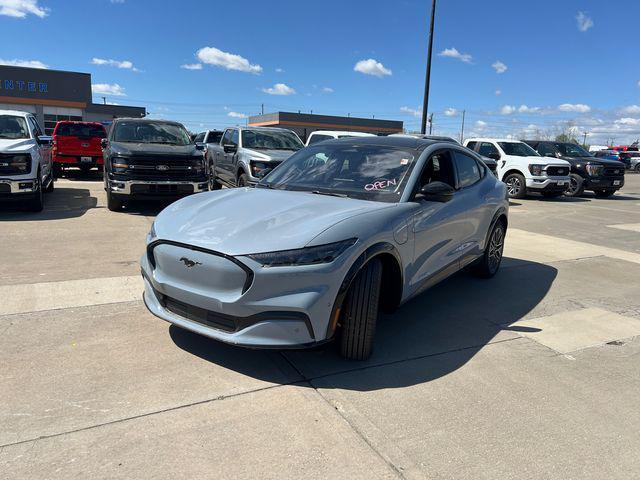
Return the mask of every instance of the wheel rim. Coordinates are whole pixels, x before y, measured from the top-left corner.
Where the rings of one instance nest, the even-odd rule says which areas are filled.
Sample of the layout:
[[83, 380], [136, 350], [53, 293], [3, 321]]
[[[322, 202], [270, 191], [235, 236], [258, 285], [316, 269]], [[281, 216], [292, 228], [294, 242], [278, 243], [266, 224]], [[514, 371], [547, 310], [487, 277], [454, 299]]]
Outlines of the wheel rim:
[[488, 260], [488, 264], [489, 268], [492, 273], [496, 271], [500, 264], [503, 252], [504, 242], [504, 231], [501, 226], [497, 226], [494, 231], [491, 237], [489, 245]]
[[521, 190], [522, 186], [521, 181], [516, 177], [511, 177], [509, 178], [508, 178], [506, 183], [508, 191], [509, 196], [514, 196], [519, 194]]
[[570, 195], [574, 195], [578, 190], [578, 183], [577, 181], [574, 177], [570, 177], [568, 191]]

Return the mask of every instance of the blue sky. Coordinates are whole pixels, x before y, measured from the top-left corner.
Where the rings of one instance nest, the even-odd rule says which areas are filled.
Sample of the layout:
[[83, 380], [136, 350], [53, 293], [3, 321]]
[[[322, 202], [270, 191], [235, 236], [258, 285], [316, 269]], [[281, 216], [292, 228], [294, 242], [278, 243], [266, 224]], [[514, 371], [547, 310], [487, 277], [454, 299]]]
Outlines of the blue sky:
[[[275, 0], [231, 2], [183, 0], [179, 2], [164, 0], [0, 0], [0, 62], [39, 62], [51, 68], [92, 73], [96, 102], [105, 94], [109, 102], [146, 106], [153, 116], [182, 120], [191, 130], [246, 122], [241, 116], [258, 113], [263, 102], [266, 112], [280, 110], [398, 119], [410, 130], [418, 129], [424, 77], [429, 1], [329, 0], [313, 3]], [[640, 138], [640, 68], [637, 29], [631, 19], [640, 17], [640, 2], [632, 0], [605, 2], [590, 0], [540, 0], [533, 2], [498, 0], [439, 0], [436, 22], [430, 110], [434, 112], [434, 133], [459, 135], [462, 109], [467, 111], [465, 134], [530, 136], [547, 135], [569, 128], [581, 136], [587, 130], [590, 143], [601, 143], [613, 137], [618, 144]]]

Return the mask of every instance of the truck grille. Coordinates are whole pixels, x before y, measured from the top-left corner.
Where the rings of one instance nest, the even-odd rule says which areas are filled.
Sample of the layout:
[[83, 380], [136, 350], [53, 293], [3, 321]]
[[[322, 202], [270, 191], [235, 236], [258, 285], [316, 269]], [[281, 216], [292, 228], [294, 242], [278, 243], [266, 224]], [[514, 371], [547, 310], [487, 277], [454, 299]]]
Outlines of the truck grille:
[[[0, 176], [5, 175], [22, 175], [30, 173], [31, 169], [31, 159], [28, 160], [28, 165], [27, 170], [21, 170], [16, 167], [9, 165], [13, 160], [16, 155], [12, 154], [0, 154]], [[23, 156], [22, 154], [18, 156]]]
[[616, 168], [614, 167], [608, 167], [604, 169], [604, 175], [607, 176], [619, 176], [624, 174], [624, 170], [623, 167]]
[[203, 161], [199, 159], [155, 156], [134, 156], [128, 160], [129, 167], [125, 174], [133, 179], [176, 180], [198, 178], [204, 176]]
[[184, 194], [186, 195], [194, 192], [193, 185], [189, 184], [133, 184], [131, 187], [131, 193], [137, 195], [180, 195]]
[[548, 176], [565, 176], [569, 175], [569, 167], [549, 166], [546, 171]]

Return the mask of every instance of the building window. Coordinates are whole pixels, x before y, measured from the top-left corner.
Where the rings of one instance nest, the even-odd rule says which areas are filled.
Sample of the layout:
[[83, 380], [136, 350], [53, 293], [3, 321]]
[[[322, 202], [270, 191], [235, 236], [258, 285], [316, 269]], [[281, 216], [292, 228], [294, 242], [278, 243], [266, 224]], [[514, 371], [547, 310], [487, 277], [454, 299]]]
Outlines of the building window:
[[81, 116], [63, 115], [45, 114], [44, 117], [45, 123], [44, 121], [45, 135], [52, 135], [53, 132], [58, 121], [81, 121], [83, 120]]

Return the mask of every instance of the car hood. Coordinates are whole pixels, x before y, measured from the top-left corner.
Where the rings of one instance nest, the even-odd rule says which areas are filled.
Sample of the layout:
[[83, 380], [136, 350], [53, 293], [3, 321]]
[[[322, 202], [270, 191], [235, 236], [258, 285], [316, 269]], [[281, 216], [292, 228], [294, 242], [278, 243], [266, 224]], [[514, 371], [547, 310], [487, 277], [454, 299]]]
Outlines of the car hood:
[[538, 156], [508, 156], [511, 158], [518, 160], [522, 160], [526, 161], [531, 164], [548, 165], [568, 165], [570, 163], [565, 160], [555, 158]]
[[270, 190], [261, 188], [235, 188], [192, 195], [172, 204], [159, 214], [155, 222], [155, 230], [158, 238], [180, 242], [232, 255], [266, 252], [302, 248], [322, 232], [339, 222], [361, 213], [395, 207], [394, 204], [320, 195], [304, 192]]
[[281, 162], [287, 159], [297, 151], [285, 150], [261, 149], [253, 149], [243, 148], [244, 152], [245, 153], [252, 156], [256, 158], [264, 158], [265, 161], [270, 161]]
[[113, 152], [123, 155], [145, 154], [150, 155], [164, 155], [187, 156], [197, 155], [198, 152], [195, 146], [191, 144], [183, 146], [145, 143], [135, 143], [111, 142], [110, 146]]
[[591, 157], [562, 157], [563, 159], [568, 161], [573, 164], [580, 163], [585, 163], [600, 164], [607, 167], [624, 167], [624, 163], [620, 161], [612, 160], [604, 158], [599, 158], [589, 156]]
[[34, 144], [34, 139], [0, 139], [0, 152], [11, 153], [16, 152], [16, 153], [30, 149]]

